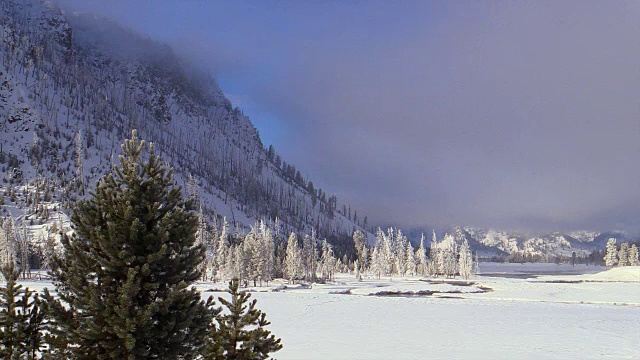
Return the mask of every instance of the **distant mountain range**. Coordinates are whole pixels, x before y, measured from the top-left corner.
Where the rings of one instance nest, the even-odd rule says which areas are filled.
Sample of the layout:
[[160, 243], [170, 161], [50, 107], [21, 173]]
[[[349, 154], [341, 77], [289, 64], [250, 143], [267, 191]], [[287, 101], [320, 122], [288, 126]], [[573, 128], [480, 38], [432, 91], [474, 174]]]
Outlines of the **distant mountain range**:
[[559, 255], [570, 256], [574, 251], [580, 255], [584, 255], [594, 250], [603, 250], [609, 238], [615, 238], [619, 243], [631, 240], [626, 234], [619, 232], [607, 232], [603, 233], [584, 231], [576, 231], [564, 233], [560, 232], [554, 232], [538, 234], [528, 234], [523, 232], [490, 230], [468, 227], [456, 227], [449, 231], [459, 244], [463, 239], [467, 240], [473, 250], [479, 253], [483, 257], [505, 256], [511, 254], [517, 254], [542, 257], [552, 255]]

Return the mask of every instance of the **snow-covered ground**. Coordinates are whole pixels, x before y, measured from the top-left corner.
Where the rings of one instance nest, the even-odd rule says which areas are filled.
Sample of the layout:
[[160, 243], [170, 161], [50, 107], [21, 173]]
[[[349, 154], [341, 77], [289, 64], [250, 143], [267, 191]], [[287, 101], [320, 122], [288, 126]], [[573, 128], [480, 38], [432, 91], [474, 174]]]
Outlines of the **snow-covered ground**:
[[[354, 275], [340, 274], [333, 284], [289, 285], [283, 280], [276, 280], [267, 287], [248, 288], [258, 300], [258, 307], [266, 312], [272, 332], [283, 340], [284, 348], [273, 356], [279, 359], [457, 359], [582, 359], [591, 358], [618, 359], [640, 359], [640, 267], [616, 268], [602, 272], [608, 268], [584, 267], [549, 264], [480, 264], [481, 271], [492, 276], [477, 275], [468, 281], [459, 279], [383, 278], [366, 277], [362, 282], [355, 281]], [[205, 295], [224, 296], [222, 283], [198, 283]], [[25, 285], [38, 289], [50, 284], [33, 280]], [[527, 278], [506, 276], [526, 274]]]

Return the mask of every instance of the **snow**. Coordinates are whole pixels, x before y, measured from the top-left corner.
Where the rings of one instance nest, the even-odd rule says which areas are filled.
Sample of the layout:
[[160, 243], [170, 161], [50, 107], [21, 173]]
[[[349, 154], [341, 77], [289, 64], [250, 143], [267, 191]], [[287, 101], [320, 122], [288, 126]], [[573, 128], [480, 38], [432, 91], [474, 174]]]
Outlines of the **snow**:
[[583, 277], [585, 280], [602, 281], [619, 281], [640, 282], [640, 266], [624, 266], [626, 267], [613, 268], [607, 271], [592, 275]]
[[385, 297], [309, 294], [257, 293], [258, 306], [267, 313], [272, 332], [283, 339], [284, 349], [274, 355], [279, 359], [395, 359], [446, 358], [485, 359], [497, 358], [540, 359], [579, 359], [590, 358], [631, 359], [640, 356], [636, 345], [640, 339], [637, 329], [640, 313], [638, 308], [607, 306], [553, 304], [511, 301], [495, 301], [489, 302], [448, 299]]
[[[492, 276], [478, 275], [467, 281], [456, 279], [405, 277], [366, 277], [358, 282], [352, 274], [338, 274], [333, 284], [291, 285], [284, 279], [276, 279], [267, 286], [246, 288], [258, 302], [258, 308], [266, 312], [270, 330], [283, 341], [284, 349], [272, 355], [279, 359], [399, 359], [446, 358], [485, 359], [489, 358], [546, 359], [640, 359], [640, 330], [640, 280], [637, 276], [640, 268], [632, 267], [609, 269], [548, 264], [499, 264], [481, 263], [480, 268]], [[224, 283], [201, 282], [195, 286], [206, 296], [226, 296]], [[33, 280], [23, 283], [31, 288], [51, 287], [50, 282]], [[396, 296], [379, 296], [382, 291], [404, 293]], [[434, 295], [417, 295], [421, 291], [431, 291]]]

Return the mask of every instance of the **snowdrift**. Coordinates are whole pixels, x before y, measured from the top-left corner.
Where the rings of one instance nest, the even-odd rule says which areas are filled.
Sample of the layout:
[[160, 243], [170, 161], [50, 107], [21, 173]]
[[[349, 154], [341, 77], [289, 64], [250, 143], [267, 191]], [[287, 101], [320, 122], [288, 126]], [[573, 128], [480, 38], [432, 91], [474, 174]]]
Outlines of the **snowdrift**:
[[619, 267], [610, 269], [606, 271], [600, 272], [595, 274], [585, 275], [582, 277], [586, 280], [601, 281], [615, 281], [636, 282], [640, 282], [640, 266], [627, 266], [623, 267]]

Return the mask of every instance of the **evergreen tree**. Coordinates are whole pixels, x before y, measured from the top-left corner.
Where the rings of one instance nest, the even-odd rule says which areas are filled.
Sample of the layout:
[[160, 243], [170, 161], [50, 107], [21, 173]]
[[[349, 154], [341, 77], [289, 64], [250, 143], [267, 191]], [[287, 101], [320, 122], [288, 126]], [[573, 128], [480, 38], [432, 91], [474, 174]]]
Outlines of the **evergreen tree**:
[[261, 253], [261, 286], [263, 281], [265, 281], [268, 287], [269, 280], [270, 282], [273, 277], [274, 267], [275, 261], [274, 257], [275, 253], [274, 239], [272, 234], [272, 230], [261, 220], [260, 227]]
[[295, 279], [301, 275], [304, 272], [300, 250], [298, 247], [296, 234], [292, 232], [289, 237], [287, 244], [285, 262], [285, 274], [288, 278], [291, 284]]
[[618, 253], [618, 266], [628, 266], [630, 265], [629, 258], [629, 247], [628, 243], [623, 243], [620, 245], [620, 249]]
[[42, 346], [43, 314], [39, 309], [40, 302], [39, 297], [27, 288], [23, 289], [17, 282], [21, 272], [11, 263], [1, 267], [0, 271], [6, 282], [5, 286], [0, 286], [0, 356], [4, 359], [35, 359]]
[[251, 229], [244, 239], [242, 246], [245, 260], [245, 272], [248, 279], [253, 281], [253, 286], [257, 286], [258, 281], [262, 281], [263, 261], [262, 243], [258, 229], [253, 225]]
[[[215, 320], [211, 327], [210, 336], [203, 355], [205, 360], [250, 360], [267, 359], [270, 353], [278, 351], [282, 348], [281, 339], [277, 339], [265, 327], [270, 324], [266, 319], [266, 315], [256, 308], [256, 300], [249, 302], [251, 295], [246, 292], [238, 290], [238, 280], [232, 280], [227, 291], [231, 297], [230, 301], [220, 297], [218, 299], [226, 309], [224, 313], [221, 308], [214, 308]], [[210, 301], [210, 306], [214, 306]]]
[[428, 271], [428, 265], [426, 253], [425, 242], [425, 238], [424, 233], [421, 233], [420, 245], [417, 251], [416, 257], [417, 267], [417, 273], [422, 276], [427, 275]]
[[216, 250], [215, 259], [217, 271], [217, 275], [219, 279], [223, 279], [225, 275], [229, 275], [227, 264], [226, 262], [229, 261], [233, 254], [229, 250], [229, 245], [227, 241], [228, 233], [228, 224], [225, 216], [223, 219], [221, 230], [218, 238], [218, 242], [216, 246]]
[[439, 274], [443, 273], [443, 261], [444, 263], [443, 253], [438, 247], [438, 243], [435, 231], [432, 231], [432, 238], [430, 246], [430, 275], [435, 276], [439, 275]]
[[604, 258], [606, 267], [607, 266], [615, 266], [618, 261], [617, 256], [616, 239], [614, 238], [609, 238], [607, 243], [606, 246], [606, 253]]
[[71, 217], [76, 231], [72, 237], [62, 237], [64, 255], [54, 258], [54, 268], [51, 273], [57, 293], [56, 298], [45, 289], [43, 306], [51, 318], [51, 344], [54, 357], [82, 359], [135, 359], [148, 358], [191, 359], [196, 357], [204, 342], [211, 316], [198, 291], [188, 286], [201, 277], [200, 267], [205, 255], [205, 248], [195, 245], [195, 235], [198, 223], [191, 202], [183, 200], [180, 188], [174, 186], [172, 171], [165, 167], [150, 144], [145, 162], [143, 161], [145, 145], [133, 131], [132, 138], [125, 141], [119, 166], [97, 183], [95, 192], [89, 199], [78, 202]]
[[639, 252], [636, 244], [633, 244], [630, 249], [629, 252], [629, 265], [632, 266], [640, 266]]
[[363, 231], [358, 229], [354, 231], [353, 235], [353, 239], [357, 257], [358, 261], [359, 259], [359, 264], [362, 269], [365, 269], [368, 265], [366, 239], [365, 235]]
[[373, 251], [372, 256], [371, 267], [371, 271], [376, 275], [379, 280], [384, 272], [385, 264], [384, 259], [382, 255], [380, 250], [381, 248], [380, 246], [376, 246]]
[[466, 238], [464, 238], [459, 252], [458, 267], [460, 275], [465, 279], [469, 279], [472, 273], [473, 263], [472, 254], [468, 243]]
[[75, 145], [75, 157], [77, 173], [80, 189], [80, 194], [83, 195], [85, 194], [85, 187], [86, 189], [84, 178], [84, 159], [85, 155], [84, 144], [81, 131], [79, 130], [74, 139]]
[[321, 260], [320, 264], [322, 277], [325, 280], [332, 280], [334, 271], [335, 271], [336, 261], [333, 250], [332, 251], [331, 245], [329, 245], [326, 239], [323, 239], [321, 248], [322, 248]]
[[477, 250], [475, 253], [473, 265], [473, 274], [479, 274], [479, 258]]
[[413, 247], [409, 241], [405, 241], [405, 263], [406, 261], [405, 269], [406, 267], [405, 273], [412, 276], [416, 273], [416, 259]]

